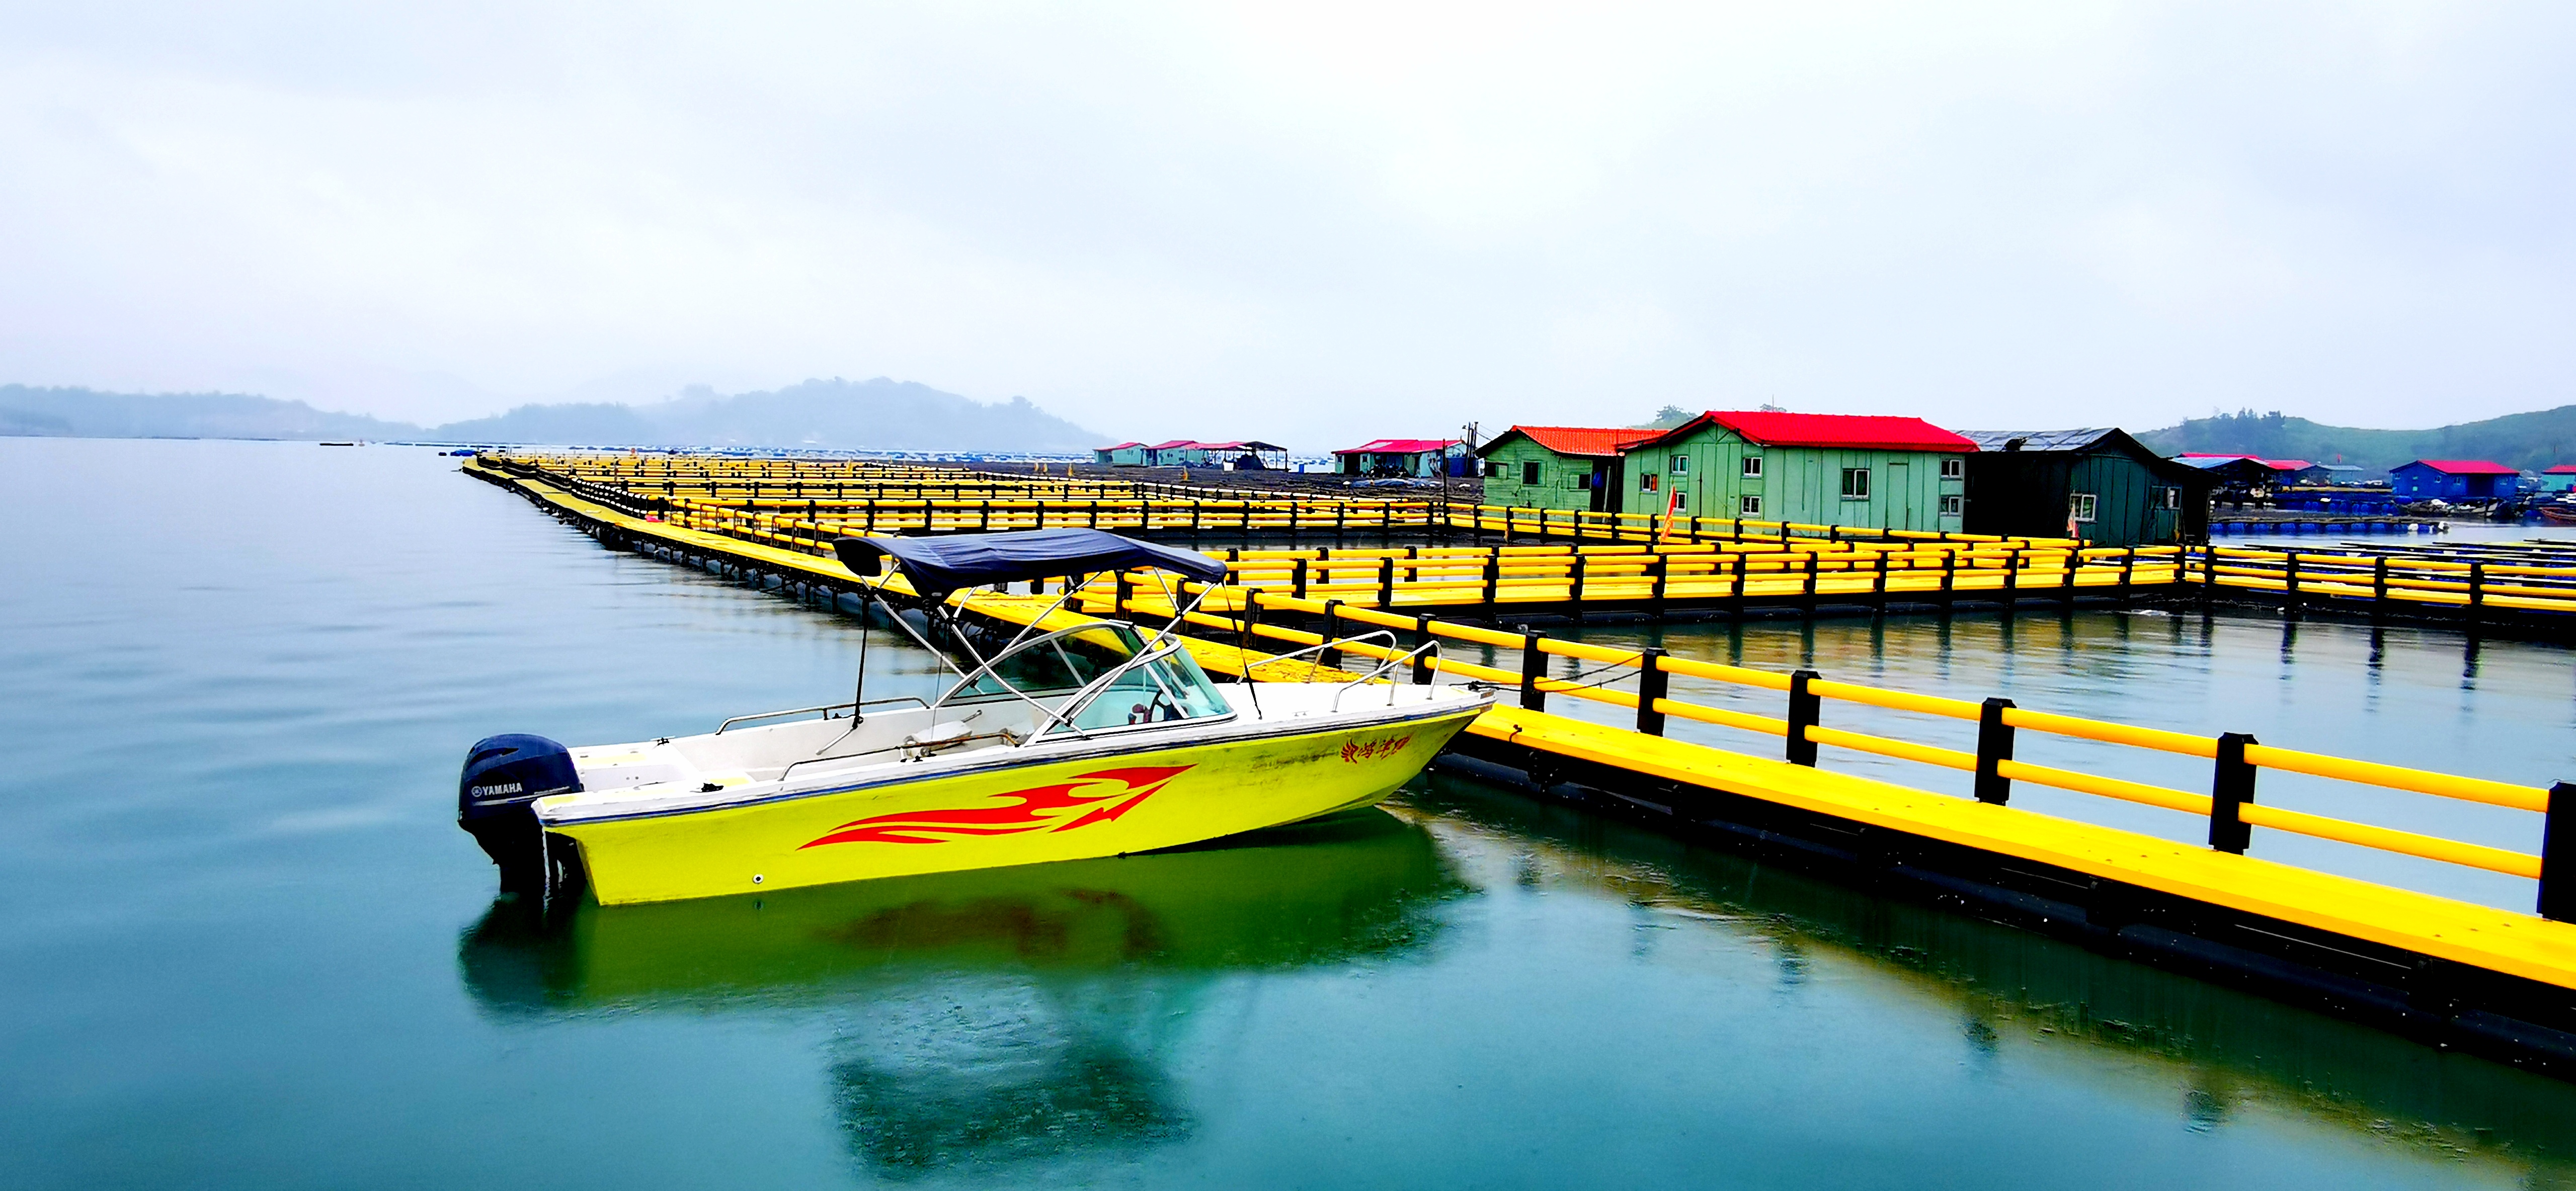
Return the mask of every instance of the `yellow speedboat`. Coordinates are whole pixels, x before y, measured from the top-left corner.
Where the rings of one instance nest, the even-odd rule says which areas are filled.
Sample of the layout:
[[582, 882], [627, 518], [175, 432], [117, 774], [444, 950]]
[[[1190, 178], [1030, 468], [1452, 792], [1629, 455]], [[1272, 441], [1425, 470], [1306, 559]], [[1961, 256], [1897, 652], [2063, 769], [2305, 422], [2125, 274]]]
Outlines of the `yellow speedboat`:
[[1214, 559], [1090, 530], [1044, 530], [930, 539], [842, 539], [840, 555], [862, 573], [889, 557], [932, 605], [929, 634], [891, 618], [918, 642], [949, 659], [958, 679], [936, 700], [865, 701], [736, 718], [711, 733], [569, 749], [538, 736], [497, 736], [474, 746], [460, 785], [460, 820], [502, 867], [504, 888], [551, 894], [584, 877], [601, 904], [684, 899], [895, 876], [1108, 856], [1174, 847], [1374, 804], [1415, 775], [1490, 702], [1491, 695], [1454, 687], [1365, 682], [1214, 684], [1170, 631], [1150, 636], [1124, 622], [1089, 619], [1047, 632], [1032, 628], [983, 657], [943, 597], [964, 587], [1156, 566], [1214, 583], [1225, 575]]

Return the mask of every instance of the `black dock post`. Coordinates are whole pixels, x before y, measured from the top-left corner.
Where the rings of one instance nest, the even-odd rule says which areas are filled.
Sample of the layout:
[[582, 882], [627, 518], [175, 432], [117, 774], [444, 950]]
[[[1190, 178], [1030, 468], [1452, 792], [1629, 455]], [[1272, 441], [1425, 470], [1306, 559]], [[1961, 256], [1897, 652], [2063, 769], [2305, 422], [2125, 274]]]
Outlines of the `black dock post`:
[[2549, 791], [2541, 852], [2541, 869], [2537, 899], [2537, 913], [2544, 918], [2561, 921], [2576, 920], [2576, 782], [2559, 781]]
[[1414, 634], [1415, 656], [1412, 665], [1412, 679], [1415, 685], [1431, 685], [1433, 681], [1433, 672], [1430, 654], [1422, 648], [1429, 644], [1432, 638], [1431, 628], [1432, 618], [1427, 615], [1420, 615], [1415, 619]]
[[2224, 733], [2218, 739], [2208, 846], [2216, 850], [2237, 854], [2245, 853], [2250, 843], [2250, 826], [2241, 819], [2238, 809], [2244, 804], [2254, 802], [2257, 768], [2245, 760], [2245, 747], [2258, 742], [2252, 735], [2240, 733]]
[[1669, 676], [1660, 666], [1667, 651], [1660, 647], [1647, 647], [1641, 655], [1636, 730], [1641, 733], [1660, 736], [1665, 732], [1665, 715], [1654, 707], [1657, 701], [1668, 697]]
[[2009, 698], [1989, 697], [1982, 703], [1977, 741], [1974, 795], [1978, 801], [1994, 805], [2005, 805], [2009, 799], [2010, 779], [2000, 774], [2000, 763], [2014, 758], [2015, 729], [2005, 722], [2003, 713], [2016, 705]]
[[1538, 687], [1545, 670], [1545, 656], [1540, 646], [1541, 636], [1524, 623], [1521, 627], [1523, 634], [1522, 678], [1520, 694], [1521, 708], [1534, 711], [1545, 711], [1545, 692]]
[[1339, 668], [1341, 660], [1341, 651], [1331, 645], [1336, 638], [1338, 630], [1337, 622], [1340, 599], [1327, 599], [1321, 615], [1320, 633], [1324, 640], [1324, 646], [1318, 654], [1318, 664], [1325, 667]]
[[1378, 579], [1378, 607], [1383, 610], [1394, 607], [1394, 594], [1396, 579], [1396, 560], [1390, 556], [1381, 558]]
[[1819, 749], [1815, 742], [1807, 738], [1806, 729], [1820, 722], [1821, 698], [1808, 690], [1809, 682], [1822, 677], [1817, 671], [1802, 668], [1792, 673], [1788, 704], [1786, 759], [1791, 763], [1811, 767], [1815, 766]]

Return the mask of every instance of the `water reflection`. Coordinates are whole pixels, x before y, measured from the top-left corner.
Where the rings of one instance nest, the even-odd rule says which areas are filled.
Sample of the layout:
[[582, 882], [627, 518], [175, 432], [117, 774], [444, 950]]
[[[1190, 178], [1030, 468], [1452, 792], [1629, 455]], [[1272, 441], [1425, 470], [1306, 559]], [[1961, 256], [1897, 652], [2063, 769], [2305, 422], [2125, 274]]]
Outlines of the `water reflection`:
[[1376, 809], [1209, 846], [1152, 855], [866, 882], [745, 897], [613, 908], [584, 904], [550, 922], [515, 902], [496, 903], [462, 939], [459, 966], [479, 1007], [507, 1021], [637, 1012], [821, 1012], [835, 1033], [824, 1057], [835, 1114], [852, 1154], [883, 1177], [1133, 1151], [1189, 1137], [1194, 1122], [1167, 1073], [1168, 1030], [1199, 1007], [1210, 984], [1230, 975], [1415, 956], [1436, 936], [1438, 904], [1466, 892], [1422, 827]]
[[2493, 1161], [2540, 1186], [2576, 1176], [2576, 1087], [2478, 1058], [2448, 1053], [2386, 1033], [2015, 930], [1866, 893], [1529, 800], [1468, 781], [1434, 775], [1399, 803], [1462, 855], [1508, 843], [1516, 880], [1554, 890], [1583, 890], [1664, 911], [1685, 925], [1743, 934], [1770, 955], [1775, 996], [1795, 997], [1830, 965], [1838, 976], [1949, 1003], [1961, 1024], [1962, 1063], [1983, 1073], [2042, 1068], [2107, 1082], [2155, 1067], [2181, 1092], [2171, 1108], [2183, 1129], [2211, 1133], [2255, 1105], [2404, 1145], [2431, 1157]]

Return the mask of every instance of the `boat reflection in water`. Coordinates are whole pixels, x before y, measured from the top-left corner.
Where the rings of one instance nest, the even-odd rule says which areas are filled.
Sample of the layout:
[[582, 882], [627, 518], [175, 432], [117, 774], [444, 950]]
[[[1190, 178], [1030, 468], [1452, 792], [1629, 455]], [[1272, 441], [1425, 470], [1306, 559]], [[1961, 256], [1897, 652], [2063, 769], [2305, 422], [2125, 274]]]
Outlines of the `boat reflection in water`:
[[888, 1176], [1134, 1149], [1189, 1136], [1193, 1121], [1170, 1088], [1168, 1045], [1210, 984], [1229, 975], [1401, 958], [1422, 949], [1436, 929], [1434, 906], [1465, 891], [1423, 828], [1373, 808], [1188, 849], [1138, 856], [909, 877], [715, 899], [604, 908], [589, 902], [544, 921], [511, 901], [497, 902], [461, 943], [463, 978], [484, 1011], [515, 1021], [636, 1012], [822, 1014], [832, 1026], [830, 1082], [853, 1155]]

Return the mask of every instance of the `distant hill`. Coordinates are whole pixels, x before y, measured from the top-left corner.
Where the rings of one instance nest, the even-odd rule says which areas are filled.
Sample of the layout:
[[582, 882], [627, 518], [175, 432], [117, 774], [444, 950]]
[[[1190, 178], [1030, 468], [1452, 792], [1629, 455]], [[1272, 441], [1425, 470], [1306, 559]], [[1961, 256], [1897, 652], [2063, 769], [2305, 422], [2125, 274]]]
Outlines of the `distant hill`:
[[0, 385], [0, 436], [37, 436], [290, 439], [381, 439], [419, 435], [419, 427], [362, 416], [315, 410], [304, 403], [243, 394], [205, 393], [143, 395], [100, 392], [83, 388], [42, 388]]
[[2376, 474], [2418, 458], [2482, 459], [2532, 471], [2561, 463], [2576, 463], [2576, 404], [2559, 408], [2425, 430], [2381, 430], [2329, 426], [2275, 412], [2260, 414], [2248, 410], [2201, 419], [2187, 419], [2180, 425], [2137, 435], [2148, 447], [2170, 455], [2188, 452], [2233, 453], [2356, 465]]
[[771, 391], [726, 396], [698, 386], [664, 402], [638, 406], [580, 403], [526, 405], [500, 415], [429, 428], [313, 409], [303, 403], [239, 394], [117, 394], [74, 388], [48, 389], [0, 385], [0, 436], [193, 437], [269, 439], [425, 439], [456, 442], [664, 446], [811, 447], [832, 449], [1065, 453], [1086, 451], [1108, 439], [1046, 413], [1022, 397], [990, 405], [913, 383], [880, 378], [854, 384], [834, 377]]
[[[931, 451], [1084, 452], [1111, 440], [1042, 411], [1023, 397], [989, 405], [913, 382], [898, 382], [882, 377], [866, 381], [812, 380], [780, 390], [724, 396], [696, 387], [670, 401], [637, 407], [525, 407], [494, 421], [507, 421], [535, 411], [627, 410], [659, 436], [637, 441], [669, 444], [759, 446]], [[641, 433], [622, 422], [602, 425], [602, 436], [555, 441], [616, 441], [611, 436]], [[440, 428], [441, 436], [479, 437], [474, 422]]]

